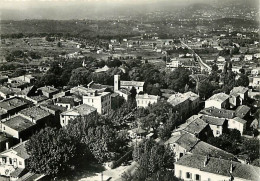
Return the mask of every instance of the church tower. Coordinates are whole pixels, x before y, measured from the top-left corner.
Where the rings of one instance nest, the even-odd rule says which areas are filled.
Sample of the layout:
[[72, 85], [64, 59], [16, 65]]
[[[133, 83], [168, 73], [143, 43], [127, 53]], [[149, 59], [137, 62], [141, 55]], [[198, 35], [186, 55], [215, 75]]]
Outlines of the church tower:
[[118, 91], [120, 88], [120, 75], [114, 75], [114, 91]]

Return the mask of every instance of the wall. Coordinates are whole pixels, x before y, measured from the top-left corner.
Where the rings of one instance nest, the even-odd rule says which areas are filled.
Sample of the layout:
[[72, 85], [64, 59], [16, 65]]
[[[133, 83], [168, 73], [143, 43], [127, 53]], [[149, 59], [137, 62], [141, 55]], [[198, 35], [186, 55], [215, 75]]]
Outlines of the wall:
[[[195, 176], [197, 173], [200, 177], [199, 181], [229, 181], [230, 179], [230, 177], [219, 175], [211, 173], [201, 171], [198, 169], [184, 166], [176, 164], [175, 165], [175, 171], [174, 169], [175, 175], [176, 177], [184, 179], [184, 181], [196, 180]], [[188, 179], [186, 176], [186, 172], [192, 173], [191, 174], [192, 179]]]

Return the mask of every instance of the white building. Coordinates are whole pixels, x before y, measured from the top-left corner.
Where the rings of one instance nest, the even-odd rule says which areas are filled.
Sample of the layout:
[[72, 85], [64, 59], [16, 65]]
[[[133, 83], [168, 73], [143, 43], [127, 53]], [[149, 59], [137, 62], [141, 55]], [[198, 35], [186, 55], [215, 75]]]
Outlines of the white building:
[[10, 177], [10, 180], [17, 180], [20, 176], [26, 167], [26, 163], [29, 157], [29, 156], [25, 148], [25, 144], [28, 142], [26, 140], [26, 142], [22, 142], [16, 145], [11, 148], [0, 153], [1, 158], [0, 161], [0, 174], [5, 176]]
[[111, 93], [109, 92], [98, 92], [97, 90], [93, 89], [89, 89], [86, 95], [83, 95], [83, 104], [86, 104], [96, 108], [98, 113], [102, 115], [103, 114], [107, 114], [111, 109]]
[[60, 123], [62, 127], [63, 127], [69, 124], [69, 121], [74, 119], [78, 117], [84, 118], [85, 117], [91, 116], [95, 116], [97, 112], [97, 109], [93, 107], [86, 104], [82, 104], [82, 105], [77, 106], [64, 112], [60, 114]]
[[246, 124], [247, 122], [245, 120], [238, 117], [234, 117], [236, 118], [229, 119], [228, 122], [228, 128], [231, 129], [237, 129], [239, 132], [240, 130], [241, 136], [243, 133], [246, 128]]
[[173, 59], [175, 60], [171, 60], [171, 62], [166, 63], [166, 67], [169, 69], [173, 69], [177, 68], [181, 66], [181, 64], [179, 60]]
[[260, 75], [260, 67], [258, 67], [256, 68], [251, 70], [251, 74], [252, 76], [256, 76]]
[[218, 62], [225, 62], [225, 58], [221, 56], [220, 55], [217, 59]]
[[136, 97], [137, 107], [143, 107], [145, 108], [152, 104], [154, 104], [158, 102], [159, 98], [159, 96], [145, 94], [143, 95], [139, 95], [139, 93]]
[[120, 79], [120, 75], [115, 75], [114, 78], [114, 90], [116, 91], [122, 89], [120, 88], [124, 88], [130, 91], [133, 87], [136, 89], [137, 93], [141, 92], [142, 91], [143, 93], [144, 89], [144, 82], [136, 81], [121, 81]]
[[254, 82], [250, 83], [250, 87], [251, 86], [255, 88], [259, 88], [260, 86], [260, 76], [256, 77], [253, 77], [253, 81]]
[[239, 86], [240, 87], [235, 87], [231, 90], [230, 95], [234, 94], [238, 94], [239, 96], [240, 101], [240, 105], [241, 105], [245, 102], [244, 101], [248, 99], [248, 93], [249, 89], [247, 87]]
[[228, 107], [229, 99], [229, 95], [228, 95], [224, 93], [217, 93], [219, 94], [215, 94], [205, 101], [205, 108], [214, 107], [218, 108], [219, 109]]
[[227, 181], [231, 180], [240, 181], [255, 181], [260, 180], [260, 168], [250, 165], [223, 159], [206, 156], [191, 154], [193, 155], [186, 155], [182, 157], [179, 161], [175, 162], [175, 167], [174, 172], [176, 177], [180, 178], [186, 181]]
[[251, 61], [253, 59], [253, 55], [245, 55], [244, 58], [245, 61]]

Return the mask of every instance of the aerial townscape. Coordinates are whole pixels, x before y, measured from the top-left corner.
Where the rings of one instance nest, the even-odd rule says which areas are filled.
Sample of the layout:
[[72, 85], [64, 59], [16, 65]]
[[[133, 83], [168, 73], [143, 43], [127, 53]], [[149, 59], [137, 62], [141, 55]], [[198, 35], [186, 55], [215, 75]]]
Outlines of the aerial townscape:
[[43, 1], [31, 1], [0, 1], [0, 8], [0, 133], [0, 181], [229, 181], [260, 181], [260, 30], [259, 0], [193, 0], [161, 0], [119, 1], [115, 0]]

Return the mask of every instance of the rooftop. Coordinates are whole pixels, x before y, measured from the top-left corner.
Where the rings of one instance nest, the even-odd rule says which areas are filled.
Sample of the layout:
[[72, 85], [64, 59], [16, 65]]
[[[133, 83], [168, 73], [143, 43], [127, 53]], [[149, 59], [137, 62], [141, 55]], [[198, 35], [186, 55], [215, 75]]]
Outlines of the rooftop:
[[0, 102], [0, 108], [1, 108], [7, 111], [13, 110], [13, 109], [27, 105], [27, 103], [23, 100], [22, 99], [17, 97], [12, 97], [14, 98], [6, 99]]
[[190, 152], [193, 154], [204, 155], [209, 155], [216, 158], [231, 159], [235, 158], [234, 157], [234, 155], [223, 150], [209, 144], [203, 141], [198, 141], [196, 145], [192, 148], [191, 148]]
[[250, 107], [249, 107], [245, 105], [242, 105], [238, 107], [237, 108], [235, 112], [236, 116], [242, 119], [246, 116], [244, 115], [248, 115], [246, 114], [250, 111]]
[[59, 99], [55, 102], [58, 103], [69, 104], [73, 105], [74, 103], [74, 98], [70, 97], [60, 97], [62, 98], [57, 98]]
[[31, 107], [20, 111], [19, 113], [23, 115], [31, 118], [35, 120], [36, 121], [37, 121], [46, 117], [50, 116], [51, 114], [48, 112], [39, 107], [35, 106], [33, 107]]
[[159, 96], [144, 94], [145, 95], [138, 94], [137, 96], [136, 94], [136, 99], [149, 99], [158, 100], [159, 98]]
[[0, 86], [0, 92], [4, 93], [5, 95], [9, 95], [13, 93], [12, 89], [9, 88], [4, 86]]
[[246, 87], [240, 86], [238, 87], [234, 87], [231, 91], [230, 93], [242, 93], [242, 94], [246, 93], [249, 89]]
[[120, 81], [121, 86], [144, 86], [144, 82], [136, 81]]
[[34, 96], [29, 96], [29, 98], [38, 102], [44, 101], [48, 99], [46, 96], [41, 95], [38, 95]]
[[183, 134], [178, 140], [177, 139], [175, 143], [186, 149], [188, 151], [193, 147], [196, 145], [199, 140], [200, 139], [198, 139], [194, 136], [188, 133], [185, 134]]
[[199, 112], [202, 114], [204, 114], [212, 116], [221, 118], [225, 118], [230, 119], [235, 117], [235, 111], [232, 110], [220, 109], [213, 107], [208, 107], [210, 108], [205, 108]]
[[75, 107], [60, 114], [65, 115], [71, 115], [71, 114], [75, 115], [75, 113], [81, 116], [85, 116], [90, 114], [91, 113], [96, 111], [97, 109], [93, 107], [86, 104], [82, 104], [80, 105]]
[[55, 88], [50, 86], [44, 86], [46, 87], [42, 87], [37, 90], [41, 90], [42, 92], [53, 93], [57, 92], [59, 90]]
[[23, 141], [25, 142], [22, 142], [14, 146], [9, 149], [2, 152], [1, 153], [2, 156], [5, 152], [6, 153], [12, 151], [12, 150], [16, 152], [16, 155], [24, 159], [28, 159], [29, 157], [28, 153], [27, 152], [25, 147], [27, 143], [28, 145], [28, 141]]
[[25, 130], [35, 125], [35, 124], [28, 120], [29, 119], [23, 118], [23, 117], [19, 115], [16, 115], [12, 117], [1, 123], [15, 130], [20, 132]]
[[229, 95], [228, 95], [224, 93], [217, 93], [219, 94], [215, 94], [208, 99], [209, 100], [214, 100], [219, 102], [223, 102], [227, 100], [228, 98], [229, 100]]
[[188, 98], [192, 101], [193, 101], [199, 98], [199, 95], [196, 94], [190, 91], [183, 94], [183, 95]]
[[238, 117], [236, 117], [232, 119], [240, 123], [245, 124], [247, 123], [247, 121]]
[[211, 116], [206, 115], [202, 115], [200, 118], [207, 123], [211, 125], [223, 126], [225, 122], [226, 119], [223, 118], [219, 118]]
[[[182, 165], [188, 167], [199, 169], [202, 171], [225, 176], [230, 177], [231, 174], [234, 178], [240, 178], [248, 180], [260, 180], [260, 168], [251, 165], [245, 164], [240, 163], [222, 159], [210, 157], [205, 167], [204, 166], [204, 161], [206, 158], [206, 156], [191, 154], [192, 155], [186, 155], [180, 158], [181, 159], [174, 164], [178, 165]], [[230, 173], [231, 163], [233, 167], [232, 172], [233, 173]]]
[[203, 121], [202, 119], [198, 118], [196, 119], [190, 123], [188, 124], [184, 130], [192, 134], [196, 134], [201, 132], [208, 124]]
[[176, 106], [186, 101], [187, 99], [188, 101], [188, 97], [184, 96], [182, 95], [184, 94], [178, 93], [176, 94], [175, 94], [169, 97], [170, 98], [166, 101], [168, 102], [174, 106]]

